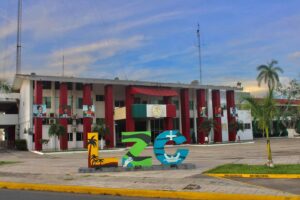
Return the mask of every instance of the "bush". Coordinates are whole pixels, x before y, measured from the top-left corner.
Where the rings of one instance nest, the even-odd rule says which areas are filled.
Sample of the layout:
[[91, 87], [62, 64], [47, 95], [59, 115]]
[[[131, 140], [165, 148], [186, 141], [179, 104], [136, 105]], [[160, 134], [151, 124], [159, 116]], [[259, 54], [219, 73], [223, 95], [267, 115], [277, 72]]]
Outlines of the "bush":
[[15, 143], [16, 149], [22, 151], [27, 151], [28, 150], [27, 147], [27, 141], [23, 139], [19, 139], [21, 140], [16, 140]]

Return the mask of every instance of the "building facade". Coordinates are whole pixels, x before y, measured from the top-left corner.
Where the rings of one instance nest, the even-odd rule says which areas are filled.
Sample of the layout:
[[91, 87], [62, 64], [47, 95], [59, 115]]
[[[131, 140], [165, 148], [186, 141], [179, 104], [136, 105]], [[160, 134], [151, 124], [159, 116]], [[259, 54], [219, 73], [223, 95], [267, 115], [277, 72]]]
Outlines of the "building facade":
[[[105, 137], [106, 147], [113, 147], [124, 146], [121, 141], [121, 132], [128, 131], [151, 131], [153, 140], [160, 133], [165, 130], [179, 130], [187, 139], [187, 143], [204, 143], [206, 135], [197, 129], [206, 117], [213, 118], [216, 123], [214, 130], [209, 139], [215, 142], [229, 142], [239, 140], [253, 140], [250, 112], [235, 109], [236, 93], [241, 92], [239, 88], [233, 87], [190, 84], [165, 83], [119, 80], [81, 78], [67, 77], [43, 76], [31, 74], [33, 75], [16, 75], [12, 89], [19, 91], [20, 95], [19, 106], [19, 138], [27, 140], [28, 149], [32, 150], [75, 149], [85, 148], [87, 144], [87, 133], [91, 131], [94, 123], [104, 123], [109, 130], [109, 134]], [[48, 133], [49, 128], [52, 123], [58, 123], [66, 127], [67, 134], [60, 138], [49, 138]], [[249, 123], [247, 133], [239, 134], [236, 138], [237, 133], [229, 128], [230, 124], [236, 121], [237, 119]], [[40, 117], [34, 116], [34, 105], [44, 105], [46, 112]], [[84, 107], [93, 109], [92, 115], [87, 116], [87, 111]], [[68, 107], [68, 116], [62, 118], [62, 114]]]

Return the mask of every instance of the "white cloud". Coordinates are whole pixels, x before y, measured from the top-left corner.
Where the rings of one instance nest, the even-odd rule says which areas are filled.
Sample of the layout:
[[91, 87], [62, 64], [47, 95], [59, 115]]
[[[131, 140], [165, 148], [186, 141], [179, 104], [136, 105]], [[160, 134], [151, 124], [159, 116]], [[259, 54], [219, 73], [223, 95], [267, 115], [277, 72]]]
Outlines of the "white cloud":
[[17, 22], [15, 21], [11, 21], [5, 25], [1, 27], [0, 28], [0, 39], [2, 39], [8, 37], [12, 35], [16, 35], [17, 29]]
[[299, 59], [300, 57], [300, 51], [295, 51], [297, 52], [294, 52], [288, 55], [288, 58], [293, 59]]

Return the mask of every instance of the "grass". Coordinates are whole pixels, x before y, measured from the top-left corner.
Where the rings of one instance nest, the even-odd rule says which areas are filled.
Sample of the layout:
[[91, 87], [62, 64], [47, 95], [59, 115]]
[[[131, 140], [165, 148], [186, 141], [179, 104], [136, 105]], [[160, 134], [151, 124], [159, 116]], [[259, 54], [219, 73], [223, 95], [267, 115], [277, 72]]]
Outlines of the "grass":
[[20, 163], [17, 161], [0, 161], [0, 167], [2, 165], [11, 164]]
[[237, 164], [225, 164], [209, 170], [204, 172], [205, 173], [229, 174], [300, 174], [300, 164], [281, 164], [275, 165], [275, 167], [274, 168], [270, 168], [264, 165], [257, 165]]

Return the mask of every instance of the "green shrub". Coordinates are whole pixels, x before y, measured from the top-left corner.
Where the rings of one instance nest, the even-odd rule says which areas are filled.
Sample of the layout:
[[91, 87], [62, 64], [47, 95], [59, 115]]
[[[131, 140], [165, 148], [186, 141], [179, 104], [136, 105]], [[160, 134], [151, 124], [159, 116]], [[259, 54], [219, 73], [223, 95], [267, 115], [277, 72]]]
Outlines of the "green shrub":
[[27, 141], [23, 139], [19, 139], [21, 140], [16, 140], [15, 143], [16, 149], [22, 151], [27, 151], [28, 150], [27, 147]]

